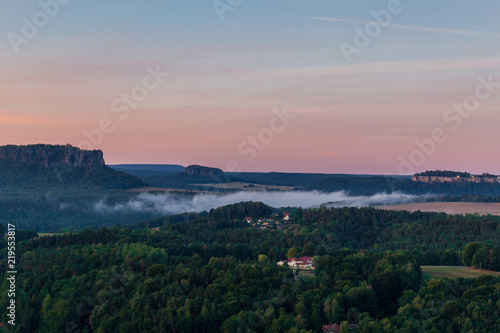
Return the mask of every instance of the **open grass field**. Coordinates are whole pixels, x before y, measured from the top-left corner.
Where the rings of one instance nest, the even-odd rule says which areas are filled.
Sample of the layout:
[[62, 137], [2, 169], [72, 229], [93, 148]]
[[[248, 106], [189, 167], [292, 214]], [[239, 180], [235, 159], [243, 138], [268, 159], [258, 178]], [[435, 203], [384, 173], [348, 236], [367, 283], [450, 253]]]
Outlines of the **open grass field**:
[[275, 191], [289, 191], [294, 189], [297, 187], [289, 186], [265, 185], [245, 183], [243, 182], [234, 182], [230, 183], [210, 184], [198, 184], [198, 186], [204, 186], [223, 189], [237, 190], [246, 191], [264, 191], [268, 190]]
[[420, 210], [422, 212], [443, 212], [449, 214], [475, 214], [486, 215], [488, 214], [500, 216], [500, 203], [464, 202], [424, 202], [420, 203], [413, 203], [393, 205], [380, 206], [377, 208], [392, 210], [406, 210], [412, 212]]
[[487, 275], [500, 276], [500, 272], [494, 272], [482, 270], [474, 269], [469, 267], [453, 266], [422, 266], [423, 277], [426, 279], [437, 278], [448, 278], [452, 279], [457, 278], [475, 278], [483, 275]]
[[305, 270], [301, 269], [299, 273], [299, 277], [314, 277], [315, 275], [315, 271], [313, 270]]
[[205, 191], [189, 190], [182, 189], [166, 188], [154, 187], [146, 186], [148, 187], [135, 188], [126, 190], [126, 192], [137, 192], [141, 193], [148, 192], [183, 192], [202, 193], [209, 193]]

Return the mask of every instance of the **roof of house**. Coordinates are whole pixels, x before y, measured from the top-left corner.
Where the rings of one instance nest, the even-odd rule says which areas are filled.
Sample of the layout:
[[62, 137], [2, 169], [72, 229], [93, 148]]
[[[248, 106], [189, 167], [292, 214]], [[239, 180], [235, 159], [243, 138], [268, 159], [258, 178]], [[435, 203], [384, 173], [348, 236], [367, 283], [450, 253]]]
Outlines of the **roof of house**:
[[338, 332], [340, 331], [340, 327], [336, 322], [335, 324], [329, 325], [323, 325], [322, 328], [323, 332]]
[[313, 260], [313, 257], [300, 257], [298, 258], [290, 258], [289, 257], [288, 262], [298, 262], [296, 263], [304, 265], [307, 264], [312, 264]]

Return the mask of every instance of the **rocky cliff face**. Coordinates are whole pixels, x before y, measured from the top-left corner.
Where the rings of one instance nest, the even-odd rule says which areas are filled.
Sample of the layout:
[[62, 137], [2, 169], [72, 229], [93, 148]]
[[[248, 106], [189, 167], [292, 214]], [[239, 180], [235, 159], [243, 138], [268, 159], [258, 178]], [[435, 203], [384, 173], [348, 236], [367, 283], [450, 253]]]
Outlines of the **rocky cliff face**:
[[99, 150], [87, 151], [68, 145], [47, 145], [39, 144], [37, 145], [18, 146], [12, 145], [4, 146], [0, 147], [0, 159], [6, 159], [31, 164], [41, 165], [47, 168], [52, 167], [87, 167], [89, 166], [102, 168], [106, 165], [103, 157], [103, 152]]
[[184, 172], [190, 175], [195, 176], [202, 176], [207, 177], [221, 175], [225, 173], [220, 169], [196, 165], [191, 165], [186, 168]]
[[484, 183], [482, 182], [491, 183], [500, 183], [500, 176], [488, 175], [487, 176], [481, 175], [474, 175], [470, 177], [449, 177], [427, 176], [413, 176], [411, 181], [431, 184], [432, 183]]

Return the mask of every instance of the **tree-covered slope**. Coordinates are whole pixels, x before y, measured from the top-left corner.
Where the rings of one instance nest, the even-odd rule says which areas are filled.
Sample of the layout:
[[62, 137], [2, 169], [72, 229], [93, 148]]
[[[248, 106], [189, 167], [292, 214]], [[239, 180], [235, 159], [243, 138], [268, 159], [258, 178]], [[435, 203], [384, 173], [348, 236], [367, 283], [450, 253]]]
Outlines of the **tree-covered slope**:
[[[420, 266], [426, 258], [422, 248], [417, 247], [410, 251], [398, 249], [388, 251], [377, 247], [376, 239], [381, 230], [399, 229], [390, 238], [394, 245], [404, 247], [406, 238], [411, 242], [419, 238], [438, 252], [446, 252], [446, 244], [436, 235], [443, 232], [432, 228], [417, 230], [415, 235], [402, 232], [415, 223], [425, 225], [446, 225], [450, 239], [458, 244], [465, 230], [477, 222], [482, 231], [472, 232], [471, 239], [483, 234], [485, 242], [495, 243], [497, 235], [488, 227], [497, 228], [499, 220], [490, 217], [475, 221], [475, 217], [456, 220], [443, 214], [415, 214], [367, 209], [323, 209], [297, 212], [292, 216], [299, 228], [294, 231], [260, 230], [250, 227], [239, 218], [245, 214], [268, 214], [268, 207], [250, 202], [218, 208], [204, 216], [192, 216], [186, 220], [169, 217], [163, 219], [164, 226], [158, 230], [113, 228], [19, 241], [18, 246], [17, 324], [11, 332], [239, 332], [319, 332], [324, 324], [338, 323], [342, 331], [350, 332], [349, 325], [357, 332], [497, 332], [500, 328], [500, 278], [482, 277], [475, 279], [437, 280], [423, 281]], [[300, 272], [276, 263], [291, 253], [314, 256], [315, 272]], [[469, 244], [465, 256], [474, 258], [483, 247]], [[4, 264], [0, 269], [3, 290], [7, 287], [6, 268]], [[6, 307], [8, 300], [6, 293], [0, 293], [0, 307]], [[0, 257], [7, 257], [6, 243], [0, 243]], [[450, 228], [452, 222], [457, 224], [457, 228]]]
[[0, 147], [0, 190], [9, 190], [55, 189], [60, 188], [66, 190], [98, 189], [119, 190], [145, 186], [144, 182], [138, 178], [105, 166], [102, 151], [84, 151], [74, 147], [68, 146], [36, 145], [28, 146], [6, 146]]

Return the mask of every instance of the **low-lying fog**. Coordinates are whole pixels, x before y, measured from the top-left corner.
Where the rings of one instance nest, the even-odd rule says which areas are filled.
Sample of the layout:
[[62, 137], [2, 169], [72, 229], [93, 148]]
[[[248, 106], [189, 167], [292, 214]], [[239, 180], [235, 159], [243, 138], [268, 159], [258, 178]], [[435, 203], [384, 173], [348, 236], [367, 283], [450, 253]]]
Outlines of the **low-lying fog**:
[[323, 193], [315, 191], [307, 192], [297, 192], [239, 192], [227, 194], [197, 194], [193, 196], [180, 196], [168, 193], [158, 194], [143, 193], [125, 203], [110, 205], [103, 200], [97, 202], [94, 206], [95, 211], [102, 214], [115, 213], [142, 212], [163, 215], [169, 215], [190, 212], [200, 212], [226, 205], [247, 201], [259, 201], [273, 207], [300, 207], [305, 208], [318, 207], [323, 204], [328, 207], [337, 207], [352, 206], [356, 207], [395, 204], [422, 201], [422, 197], [397, 192], [390, 194], [382, 193], [371, 196], [350, 196], [345, 192]]

